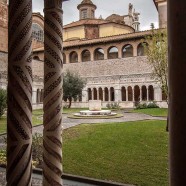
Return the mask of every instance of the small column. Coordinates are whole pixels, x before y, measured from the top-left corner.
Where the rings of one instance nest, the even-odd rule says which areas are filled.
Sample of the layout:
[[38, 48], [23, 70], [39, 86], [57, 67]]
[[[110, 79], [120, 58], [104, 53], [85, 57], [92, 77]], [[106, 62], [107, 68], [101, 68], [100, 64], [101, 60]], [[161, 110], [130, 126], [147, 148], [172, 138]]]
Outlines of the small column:
[[9, 42], [8, 47], [8, 88], [7, 86], [8, 94], [8, 102], [7, 125], [7, 165], [6, 174], [7, 186], [31, 186], [32, 162], [32, 56], [32, 0], [9, 0], [9, 14], [8, 37]]
[[91, 91], [92, 100], [94, 100], [94, 92], [92, 88]]
[[99, 100], [100, 99], [99, 94], [99, 87], [97, 90], [97, 100]]
[[82, 102], [87, 102], [88, 100], [88, 94], [87, 89], [86, 89], [82, 91]]
[[104, 60], [107, 60], [108, 58], [108, 52], [106, 48], [103, 48], [104, 52]]
[[34, 89], [32, 93], [32, 103], [36, 104], [37, 102], [37, 90]]
[[128, 86], [126, 89], [126, 100], [128, 103]]
[[111, 101], [110, 88], [108, 90], [108, 101], [110, 102]]
[[133, 56], [136, 57], [137, 55], [137, 45], [133, 45]]
[[70, 63], [70, 53], [68, 52], [66, 52], [66, 64]]
[[105, 101], [105, 90], [103, 88], [103, 101]]
[[63, 66], [63, 47], [62, 49], [63, 44], [62, 40], [63, 36], [62, 29], [63, 24], [62, 19], [62, 0], [44, 0], [44, 10], [45, 18], [44, 16], [45, 30], [45, 39], [44, 46], [45, 48], [44, 53], [45, 57], [44, 68], [44, 115], [43, 146], [44, 147], [43, 154], [43, 186], [50, 186], [55, 185], [62, 186], [62, 178], [61, 180], [62, 172], [62, 111], [62, 96], [63, 74], [62, 70]]
[[149, 87], [147, 85], [147, 101], [149, 101]]

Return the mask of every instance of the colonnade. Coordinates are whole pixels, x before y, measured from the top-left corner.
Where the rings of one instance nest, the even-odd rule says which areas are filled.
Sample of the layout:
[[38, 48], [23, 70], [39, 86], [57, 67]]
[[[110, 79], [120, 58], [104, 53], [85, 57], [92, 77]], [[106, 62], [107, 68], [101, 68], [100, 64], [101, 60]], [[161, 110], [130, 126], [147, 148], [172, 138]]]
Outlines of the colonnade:
[[135, 85], [137, 86], [123, 86], [120, 88], [118, 89], [113, 88], [115, 87], [107, 87], [101, 88], [103, 87], [95, 88], [88, 88], [87, 91], [87, 100], [94, 100], [111, 101], [134, 101], [153, 101], [154, 99], [154, 88], [152, 85], [144, 86], [146, 85], [141, 86]]
[[[33, 87], [32, 64], [32, 0], [9, 0], [9, 17], [8, 38], [9, 42], [8, 51], [8, 96], [7, 129], [7, 185], [10, 186], [16, 185], [27, 186], [32, 186], [32, 104], [32, 91]], [[63, 65], [62, 48], [62, 0], [44, 0], [44, 12], [45, 16], [44, 20], [45, 26], [44, 32], [45, 36], [45, 48], [44, 79], [44, 91], [43, 95], [44, 101], [44, 119], [43, 123], [44, 127], [43, 134], [43, 185], [55, 185], [62, 186], [62, 141], [61, 137], [62, 129], [62, 114], [61, 110], [62, 106], [62, 69]]]

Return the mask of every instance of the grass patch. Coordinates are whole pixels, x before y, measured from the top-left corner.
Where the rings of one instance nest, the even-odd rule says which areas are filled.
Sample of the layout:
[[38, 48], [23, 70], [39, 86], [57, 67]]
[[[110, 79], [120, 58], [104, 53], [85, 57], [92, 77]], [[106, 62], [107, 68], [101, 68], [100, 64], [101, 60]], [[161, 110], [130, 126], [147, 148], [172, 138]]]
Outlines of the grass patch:
[[7, 120], [5, 116], [4, 116], [0, 118], [0, 133], [4, 133], [6, 130], [6, 126]]
[[[38, 109], [40, 110], [35, 110], [34, 109], [32, 118], [33, 126], [39, 125], [43, 123], [42, 115], [43, 113], [42, 109]], [[7, 120], [6, 116], [2, 116], [4, 117], [0, 118], [0, 134], [5, 133], [6, 131], [7, 124]]]
[[166, 121], [138, 121], [136, 122], [117, 123], [107, 124], [85, 124], [68, 129], [65, 130], [63, 134], [63, 152], [64, 172], [77, 175], [91, 177], [101, 179], [110, 180], [118, 182], [147, 186], [155, 186], [159, 185], [164, 186], [168, 185], [168, 160], [167, 153], [168, 149], [167, 145], [168, 141], [168, 135], [165, 131]]
[[154, 116], [163, 116], [164, 117], [165, 116], [166, 117], [168, 113], [168, 109], [164, 108], [149, 108], [145, 109], [136, 109], [131, 112], [141, 113]]

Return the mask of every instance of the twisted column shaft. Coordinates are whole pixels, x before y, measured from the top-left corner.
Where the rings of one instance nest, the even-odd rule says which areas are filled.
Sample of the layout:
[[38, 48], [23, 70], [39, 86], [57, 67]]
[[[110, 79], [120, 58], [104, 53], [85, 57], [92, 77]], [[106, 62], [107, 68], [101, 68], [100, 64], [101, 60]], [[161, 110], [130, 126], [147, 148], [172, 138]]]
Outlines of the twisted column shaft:
[[32, 64], [31, 51], [32, 37], [31, 39], [32, 31], [31, 29], [32, 25], [32, 0], [9, 0], [9, 16], [8, 37], [9, 41], [8, 50], [8, 104], [7, 127], [7, 186], [13, 186], [17, 185], [22, 186], [31, 186], [31, 173], [32, 169], [31, 160], [31, 155], [32, 147], [31, 149], [32, 137], [32, 72]]
[[62, 181], [61, 177], [62, 173], [62, 115], [62, 71], [63, 67], [62, 42], [62, 0], [44, 0], [44, 11], [45, 15], [44, 22], [45, 23], [44, 30], [45, 35], [44, 44], [45, 50], [44, 54], [45, 58], [44, 69], [44, 128], [43, 135], [44, 133], [43, 146], [43, 159], [44, 163], [43, 168], [43, 186], [62, 186]]

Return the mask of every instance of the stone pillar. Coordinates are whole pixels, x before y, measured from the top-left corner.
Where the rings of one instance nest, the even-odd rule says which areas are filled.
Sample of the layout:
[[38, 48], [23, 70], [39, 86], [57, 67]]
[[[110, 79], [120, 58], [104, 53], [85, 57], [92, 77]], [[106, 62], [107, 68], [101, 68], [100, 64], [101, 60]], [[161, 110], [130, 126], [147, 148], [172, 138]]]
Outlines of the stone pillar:
[[32, 93], [32, 103], [36, 104], [37, 102], [37, 89], [34, 89]]
[[13, 186], [17, 185], [26, 186], [31, 186], [32, 160], [32, 59], [31, 55], [32, 51], [32, 0], [9, 0], [9, 14], [8, 37], [9, 41], [8, 52], [8, 102], [7, 125], [7, 186]]
[[62, 0], [44, 0], [44, 10], [45, 18], [44, 16], [45, 30], [45, 39], [44, 46], [45, 48], [44, 53], [45, 57], [44, 70], [44, 116], [43, 147], [44, 147], [43, 154], [43, 186], [49, 186], [55, 185], [62, 186], [62, 181], [61, 177], [62, 173], [62, 120], [62, 78], [63, 58], [62, 51], [63, 53], [62, 42]]
[[147, 86], [147, 101], [149, 101], [149, 86]]
[[126, 89], [126, 101], [128, 101], [128, 86]]
[[121, 101], [121, 89], [115, 89], [115, 101], [117, 102]]
[[176, 0], [168, 0], [168, 26], [169, 60], [169, 65], [168, 63], [169, 71], [169, 123], [170, 155], [169, 153], [170, 161], [170, 186], [182, 186], [186, 185], [186, 115], [186, 88], [185, 84], [186, 84], [185, 80], [186, 74], [185, 75], [186, 65], [186, 43], [185, 45], [186, 37], [186, 18], [185, 14], [186, 6], [186, 1], [184, 0], [174, 1]]
[[107, 48], [103, 48], [104, 52], [104, 60], [107, 60], [108, 58], [108, 49]]
[[94, 99], [94, 92], [92, 88], [91, 90], [91, 95], [93, 101]]
[[133, 47], [133, 56], [136, 57], [137, 55], [137, 46], [139, 45], [134, 44]]
[[99, 100], [100, 99], [99, 94], [99, 87], [97, 90], [97, 100]]
[[86, 89], [82, 91], [82, 102], [87, 102], [88, 100], [88, 94], [87, 89]]
[[66, 64], [70, 63], [70, 52], [66, 52]]
[[103, 88], [103, 101], [105, 101], [105, 90]]
[[110, 88], [108, 90], [108, 101], [110, 102], [111, 101]]

